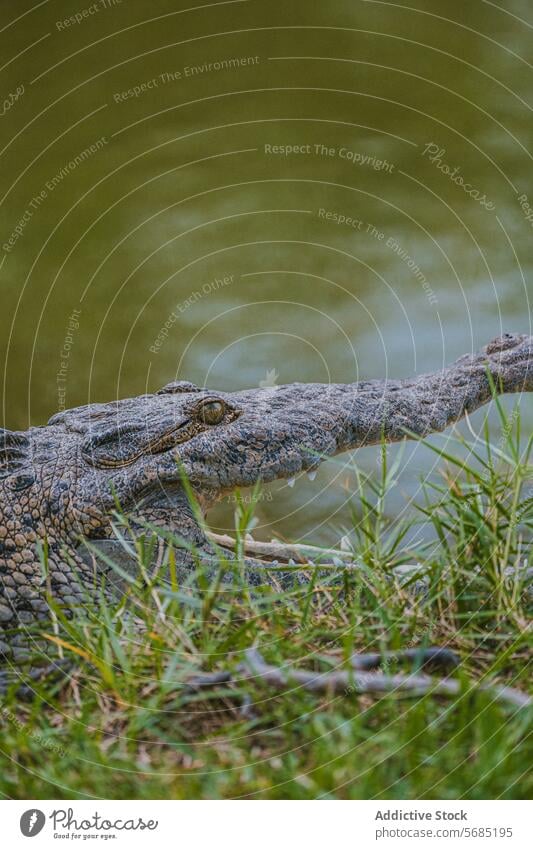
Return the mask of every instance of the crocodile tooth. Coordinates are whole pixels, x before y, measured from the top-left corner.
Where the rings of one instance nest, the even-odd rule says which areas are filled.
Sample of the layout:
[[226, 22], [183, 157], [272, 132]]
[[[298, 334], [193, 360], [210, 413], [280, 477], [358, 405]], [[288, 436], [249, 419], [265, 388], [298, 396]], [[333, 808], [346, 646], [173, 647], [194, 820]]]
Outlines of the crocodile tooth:
[[294, 477], [287, 480], [287, 485], [292, 488], [295, 484], [296, 480]]
[[309, 471], [311, 472], [307, 472], [307, 476], [310, 481], [314, 481], [317, 475], [317, 471]]

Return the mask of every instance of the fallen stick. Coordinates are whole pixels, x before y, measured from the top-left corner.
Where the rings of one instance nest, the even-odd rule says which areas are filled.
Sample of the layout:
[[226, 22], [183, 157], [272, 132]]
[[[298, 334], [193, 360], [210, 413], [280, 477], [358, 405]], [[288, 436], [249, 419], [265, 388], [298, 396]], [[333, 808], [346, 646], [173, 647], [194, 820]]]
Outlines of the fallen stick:
[[[453, 679], [435, 679], [425, 674], [391, 675], [376, 672], [364, 671], [374, 668], [384, 659], [408, 660], [419, 659], [424, 663], [435, 662], [448, 666], [457, 666], [458, 658], [452, 650], [437, 647], [426, 649], [413, 649], [396, 652], [372, 653], [351, 656], [350, 661], [356, 672], [344, 670], [320, 673], [291, 668], [287, 671], [266, 663], [257, 648], [245, 651], [245, 662], [237, 666], [237, 673], [246, 679], [257, 678], [280, 690], [296, 684], [311, 692], [322, 692], [345, 695], [354, 693], [376, 695], [398, 692], [414, 697], [428, 695], [453, 697], [462, 694], [461, 683]], [[480, 684], [479, 689], [493, 696], [495, 700], [510, 704], [518, 708], [530, 707], [533, 703], [531, 698], [517, 689], [502, 685], [492, 685]], [[193, 676], [184, 684], [187, 690], [197, 690], [222, 684], [236, 684], [243, 681], [228, 672], [215, 672]], [[476, 689], [472, 686], [467, 693]]]
[[[352, 552], [335, 549], [325, 549], [311, 545], [282, 543], [278, 541], [265, 542], [254, 540], [248, 536], [244, 540], [244, 550], [253, 554], [274, 559], [286, 561], [297, 558], [303, 563], [313, 559], [318, 560], [325, 557], [332, 559], [336, 558], [343, 562], [351, 563], [355, 557]], [[236, 540], [229, 535], [221, 535], [210, 532], [209, 537], [214, 543], [220, 546], [234, 551], [237, 544]]]
[[426, 648], [415, 648], [403, 650], [359, 654], [355, 654], [350, 657], [350, 662], [353, 668], [360, 671], [366, 671], [375, 669], [381, 665], [383, 661], [393, 660], [398, 661], [409, 661], [419, 663], [422, 669], [429, 666], [436, 668], [447, 669], [456, 668], [461, 663], [458, 656], [452, 649], [437, 646]]
[[[244, 551], [254, 555], [291, 565], [317, 565], [315, 561], [324, 568], [338, 568], [344, 566], [354, 569], [362, 569], [361, 565], [354, 560], [355, 556], [354, 552], [337, 549], [328, 549], [310, 545], [284, 543], [274, 540], [267, 542], [254, 540], [248, 535], [244, 540]], [[415, 576], [419, 572], [424, 572], [426, 568], [422, 563], [408, 563], [393, 567], [391, 571], [397, 579], [408, 579]], [[211, 532], [207, 535], [215, 544], [234, 552], [237, 544], [236, 539], [227, 534], [221, 535]], [[533, 580], [533, 567], [528, 566], [528, 561], [524, 560], [521, 564], [523, 568], [523, 577], [528, 586]], [[516, 567], [507, 567], [503, 575], [510, 580], [516, 575]], [[420, 582], [427, 582], [427, 577], [423, 574], [419, 574], [417, 584], [422, 589]], [[321, 562], [322, 557], [331, 557], [331, 562]], [[288, 564], [296, 558], [300, 559], [298, 563]], [[261, 565], [269, 566], [267, 562]]]
[[[267, 542], [257, 541], [248, 536], [243, 541], [244, 553], [270, 559], [250, 561], [252, 567], [266, 568], [280, 565], [299, 566], [306, 568], [318, 566], [323, 569], [332, 570], [343, 568], [365, 571], [365, 567], [355, 561], [353, 552], [346, 551], [339, 549], [325, 549], [315, 546], [300, 544], [288, 544], [275, 541]], [[401, 581], [416, 577], [418, 572], [423, 572], [425, 567], [421, 564], [413, 563], [394, 566], [391, 571], [393, 576]], [[210, 532], [208, 536], [217, 545], [234, 552], [237, 545], [237, 540], [229, 535], [221, 535]], [[413, 587], [421, 592], [425, 591], [425, 576], [421, 573]], [[322, 557], [330, 557], [332, 561], [326, 562], [321, 561]], [[294, 562], [297, 557], [298, 563]]]
[[[379, 694], [399, 692], [415, 697], [429, 694], [439, 696], [453, 697], [462, 694], [461, 682], [451, 679], [442, 679], [436, 680], [427, 675], [417, 674], [403, 675], [399, 674], [387, 675], [381, 673], [340, 671], [318, 673], [291, 668], [287, 671], [266, 663], [257, 649], [250, 649], [245, 652], [245, 662], [238, 667], [241, 674], [252, 673], [249, 677], [258, 678], [277, 689], [284, 689], [296, 684], [311, 692], [322, 692], [346, 695], [353, 693], [362, 694]], [[518, 690], [505, 686], [480, 684], [479, 689], [492, 695], [495, 700], [504, 702], [519, 708], [532, 706], [533, 701], [530, 697]]]

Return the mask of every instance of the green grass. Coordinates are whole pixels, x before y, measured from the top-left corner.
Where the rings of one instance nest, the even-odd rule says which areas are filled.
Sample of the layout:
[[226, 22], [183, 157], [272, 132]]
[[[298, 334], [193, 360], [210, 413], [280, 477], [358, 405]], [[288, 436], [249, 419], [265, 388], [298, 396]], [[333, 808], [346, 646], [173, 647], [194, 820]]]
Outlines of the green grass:
[[[501, 437], [494, 443], [456, 439], [456, 450], [432, 440], [442, 470], [439, 479], [425, 484], [421, 501], [404, 520], [387, 519], [387, 496], [397, 471], [382, 450], [381, 472], [369, 478], [354, 468], [357, 483], [351, 517], [354, 558], [362, 568], [348, 573], [340, 569], [327, 578], [317, 571], [307, 586], [251, 593], [239, 580], [238, 566], [231, 587], [220, 580], [227, 562], [215, 576], [200, 565], [187, 582], [178, 584], [173, 566], [177, 541], [168, 543], [163, 570], [150, 577], [150, 545], [145, 534], [138, 537], [139, 580], [130, 584], [125, 600], [57, 625], [64, 648], [50, 641], [50, 656], [74, 657], [78, 667], [65, 686], [52, 679], [41, 684], [33, 701], [22, 703], [14, 691], [1, 700], [1, 792], [11, 798], [402, 798], [530, 798], [532, 791], [531, 710], [498, 703], [479, 683], [504, 683], [527, 692], [531, 687], [530, 595], [527, 588], [526, 564], [533, 525], [530, 453], [533, 439], [521, 441], [519, 413], [507, 416], [501, 408]], [[441, 644], [455, 649], [462, 661], [456, 676], [464, 686], [458, 698], [388, 696], [314, 694], [289, 683], [281, 692], [241, 675], [233, 682], [193, 691], [183, 685], [193, 674], [236, 670], [246, 649], [256, 644], [271, 664], [322, 671], [345, 668], [352, 653]], [[427, 592], [421, 595], [392, 576], [394, 566], [417, 562], [429, 580]], [[237, 552], [252, 521], [251, 507], [241, 501], [236, 518]], [[421, 522], [435, 539], [412, 547], [412, 532]], [[124, 613], [132, 607], [143, 626]]]

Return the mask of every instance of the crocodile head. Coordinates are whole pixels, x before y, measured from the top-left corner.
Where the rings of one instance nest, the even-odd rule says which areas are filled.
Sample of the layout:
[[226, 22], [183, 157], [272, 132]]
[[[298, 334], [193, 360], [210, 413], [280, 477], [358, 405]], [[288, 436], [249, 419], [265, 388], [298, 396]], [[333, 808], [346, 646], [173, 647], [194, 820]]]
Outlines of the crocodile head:
[[[204, 512], [228, 491], [280, 478], [290, 478], [303, 470], [313, 470], [323, 458], [349, 445], [354, 440], [349, 420], [358, 396], [349, 387], [307, 384], [245, 390], [231, 393], [203, 389], [184, 381], [175, 381], [156, 393], [104, 404], [93, 404], [61, 412], [50, 419], [47, 427], [32, 430], [33, 463], [54, 464], [55, 481], [51, 489], [63, 488], [70, 498], [69, 510], [78, 517], [81, 535], [92, 537], [101, 535], [106, 524], [105, 516], [119, 503], [125, 511], [141, 511], [146, 518], [179, 528], [188, 509], [183, 483], [185, 477]], [[39, 451], [39, 442], [46, 442], [45, 451]]]
[[104, 404], [91, 404], [54, 415], [45, 428], [34, 428], [27, 434], [12, 435], [11, 455], [5, 445], [5, 457], [11, 489], [27, 500], [29, 488], [59, 535], [74, 534], [92, 538], [109, 534], [109, 512], [119, 503], [126, 512], [140, 510], [149, 519], [182, 531], [191, 515], [182, 481], [184, 473], [204, 511], [229, 490], [281, 478], [291, 478], [302, 471], [313, 471], [325, 457], [365, 444], [403, 439], [408, 431], [419, 437], [440, 429], [489, 400], [493, 389], [502, 392], [531, 391], [533, 387], [532, 338], [508, 335], [492, 342], [477, 355], [467, 355], [439, 373], [398, 381], [382, 380], [345, 384], [295, 384], [230, 392], [214, 392], [183, 381], [172, 382], [156, 393]]

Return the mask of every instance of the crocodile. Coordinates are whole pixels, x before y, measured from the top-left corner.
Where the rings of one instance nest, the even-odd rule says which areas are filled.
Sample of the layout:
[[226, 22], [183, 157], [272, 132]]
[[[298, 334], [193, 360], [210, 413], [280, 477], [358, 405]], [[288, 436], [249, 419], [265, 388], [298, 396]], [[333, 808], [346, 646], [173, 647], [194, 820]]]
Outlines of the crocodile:
[[23, 431], [0, 430], [0, 656], [15, 658], [27, 648], [27, 627], [49, 617], [50, 601], [67, 611], [95, 602], [101, 585], [100, 567], [80, 554], [80, 543], [113, 538], [113, 513], [118, 505], [128, 514], [175, 533], [208, 558], [214, 552], [190, 498], [191, 492], [204, 515], [219, 498], [234, 490], [314, 471], [324, 459], [360, 446], [424, 437], [439, 431], [488, 402], [495, 393], [533, 392], [533, 336], [505, 333], [474, 354], [467, 354], [438, 372], [407, 379], [365, 380], [350, 384], [292, 384], [219, 393], [182, 380], [171, 382], [155, 393], [108, 403], [93, 403], [56, 413], [46, 425]]

